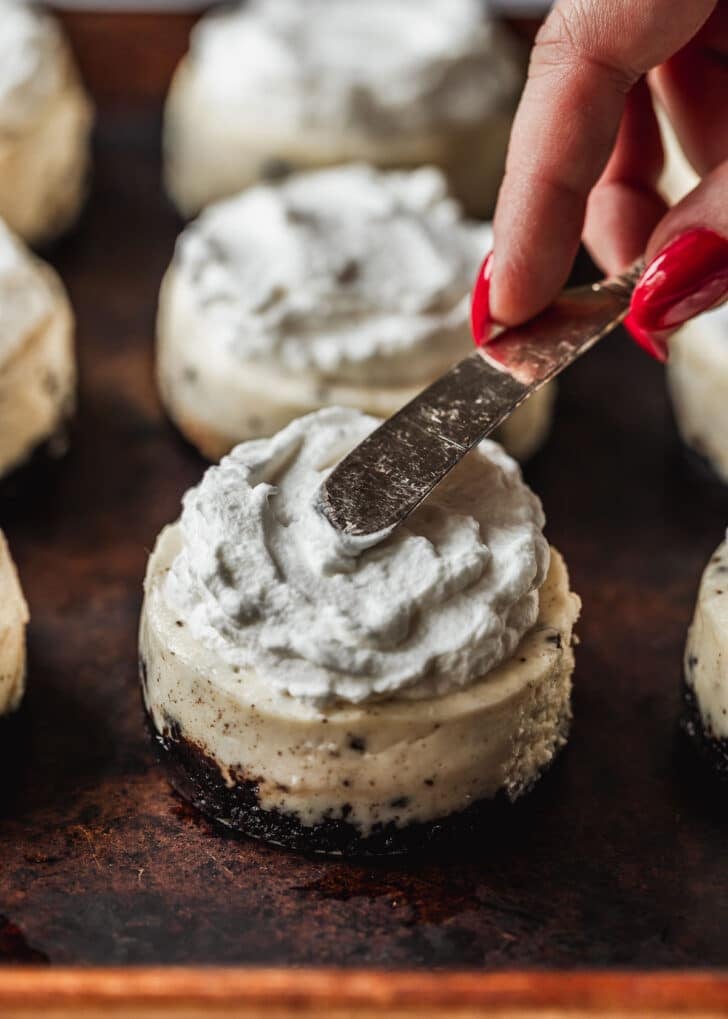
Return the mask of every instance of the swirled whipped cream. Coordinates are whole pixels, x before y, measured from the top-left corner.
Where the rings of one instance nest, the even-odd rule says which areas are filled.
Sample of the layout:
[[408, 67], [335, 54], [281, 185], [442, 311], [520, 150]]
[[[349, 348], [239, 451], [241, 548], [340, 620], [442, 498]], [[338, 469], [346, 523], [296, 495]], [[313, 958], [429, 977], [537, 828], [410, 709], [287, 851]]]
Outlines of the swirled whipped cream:
[[26, 247], [0, 219], [0, 368], [35, 330], [41, 326], [54, 308], [55, 296], [47, 279]]
[[65, 73], [65, 43], [57, 22], [33, 4], [12, 0], [0, 0], [0, 140], [3, 132], [11, 133], [23, 128], [34, 119], [50, 97], [60, 89]]
[[182, 546], [165, 580], [164, 599], [197, 639], [229, 663], [263, 676], [275, 690], [320, 706], [335, 699], [355, 703], [394, 695], [418, 698], [442, 694], [477, 680], [513, 653], [523, 634], [536, 623], [540, 588], [548, 568], [549, 550], [542, 533], [544, 520], [539, 500], [522, 481], [518, 466], [493, 442], [484, 442], [404, 524], [372, 546], [344, 541], [315, 507], [318, 488], [333, 466], [380, 422], [348, 408], [328, 408], [294, 421], [273, 438], [244, 443], [206, 473], [201, 483], [185, 495], [180, 525]]
[[308, 129], [330, 135], [342, 130], [381, 135], [429, 130], [439, 126], [470, 124], [511, 102], [520, 85], [520, 74], [509, 47], [487, 19], [482, 0], [305, 0], [251, 0], [247, 4], [203, 19], [192, 35], [191, 57], [200, 90], [212, 102], [222, 104], [269, 134], [277, 130]]
[[444, 176], [432, 167], [406, 172], [385, 172], [357, 164], [292, 176], [282, 183], [259, 185], [209, 208], [178, 240], [173, 267], [213, 342], [233, 351], [240, 361], [273, 360], [279, 369], [290, 374], [310, 373], [322, 379], [349, 380], [357, 384], [402, 384], [428, 380], [451, 365], [470, 344], [467, 325], [471, 282], [492, 238], [490, 226], [464, 221], [458, 204], [448, 197]]

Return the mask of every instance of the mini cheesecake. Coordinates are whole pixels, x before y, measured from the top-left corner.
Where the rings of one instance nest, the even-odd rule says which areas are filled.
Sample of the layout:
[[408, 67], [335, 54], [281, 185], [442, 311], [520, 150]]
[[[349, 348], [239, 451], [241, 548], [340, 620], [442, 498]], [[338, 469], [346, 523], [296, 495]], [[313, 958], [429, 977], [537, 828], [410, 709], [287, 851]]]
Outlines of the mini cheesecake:
[[688, 633], [684, 664], [684, 728], [719, 776], [728, 780], [728, 541], [724, 541], [714, 554], [703, 573], [693, 620]]
[[185, 497], [181, 520], [162, 531], [148, 566], [140, 634], [141, 673], [144, 703], [160, 754], [176, 789], [209, 817], [247, 835], [305, 851], [338, 854], [387, 854], [420, 848], [437, 835], [487, 822], [493, 800], [514, 800], [529, 790], [566, 742], [571, 716], [574, 626], [579, 610], [562, 558], [543, 540], [541, 506], [522, 481], [516, 464], [494, 443], [485, 442], [403, 526], [371, 547], [345, 544], [314, 508], [316, 489], [333, 464], [377, 423], [351, 410], [332, 408], [296, 421], [274, 438], [242, 444]]
[[[469, 320], [470, 291], [484, 253], [493, 244], [491, 227], [465, 219], [457, 203], [449, 197], [442, 173], [430, 167], [408, 172], [385, 172], [360, 164], [292, 176], [282, 183], [254, 187], [209, 209], [182, 233], [161, 290], [157, 334], [157, 374], [163, 403], [180, 430], [207, 456], [215, 461], [243, 440], [271, 435], [294, 419], [327, 405], [346, 405], [384, 418], [391, 415], [472, 348]], [[550, 427], [554, 389], [540, 389], [506, 423], [497, 437], [519, 460], [530, 456], [545, 439]]]
[[[0, 220], [0, 411], [0, 478], [28, 458], [39, 445], [50, 440], [60, 440], [75, 404], [76, 374], [74, 348], [74, 318], [64, 287], [55, 272], [45, 263], [31, 254], [22, 242]], [[52, 447], [60, 449], [64, 444], [58, 441]]]
[[254, 0], [205, 16], [193, 32], [190, 49], [173, 78], [165, 113], [165, 174], [168, 191], [184, 216], [194, 215], [206, 205], [254, 183], [295, 171], [361, 160], [383, 168], [408, 168], [431, 164], [444, 169], [454, 193], [473, 216], [491, 212], [503, 171], [508, 137], [526, 66], [520, 48], [503, 27], [487, 19], [480, 0], [431, 0], [425, 5], [407, 0], [329, 0]]
[[25, 631], [29, 617], [28, 610], [11, 556], [3, 533], [0, 530], [0, 718], [14, 711], [19, 705], [24, 692], [26, 665], [26, 654]]
[[670, 358], [668, 362], [668, 381], [676, 422], [681, 436], [686, 445], [704, 461], [722, 482], [728, 482], [728, 304], [692, 320], [670, 338]]
[[36, 6], [19, 0], [0, 0], [0, 214], [17, 234], [33, 244], [47, 242], [67, 228], [76, 218], [86, 194], [90, 160], [91, 103], [82, 85], [68, 45], [56, 20]]

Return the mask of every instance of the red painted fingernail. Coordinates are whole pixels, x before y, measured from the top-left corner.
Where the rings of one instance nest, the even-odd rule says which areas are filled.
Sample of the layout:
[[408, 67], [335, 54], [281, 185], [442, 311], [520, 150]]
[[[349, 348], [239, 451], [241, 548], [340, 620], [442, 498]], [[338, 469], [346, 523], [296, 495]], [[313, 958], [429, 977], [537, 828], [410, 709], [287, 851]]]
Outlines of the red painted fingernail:
[[711, 230], [700, 228], [684, 233], [673, 241], [655, 257], [646, 269], [633, 294], [629, 314], [625, 324], [639, 344], [663, 361], [667, 355], [667, 340], [671, 332], [690, 319], [718, 304], [728, 296], [728, 240]]
[[485, 259], [479, 271], [473, 288], [471, 302], [471, 330], [474, 341], [477, 346], [482, 346], [489, 343], [491, 328], [494, 323], [490, 313], [490, 285], [492, 268], [493, 252], [491, 251]]

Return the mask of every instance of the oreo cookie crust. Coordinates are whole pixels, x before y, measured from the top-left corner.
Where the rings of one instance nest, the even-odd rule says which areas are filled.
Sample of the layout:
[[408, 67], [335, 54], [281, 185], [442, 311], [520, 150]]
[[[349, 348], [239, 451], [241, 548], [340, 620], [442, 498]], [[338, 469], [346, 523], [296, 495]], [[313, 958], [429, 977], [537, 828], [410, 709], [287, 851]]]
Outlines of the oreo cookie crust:
[[[271, 810], [262, 805], [259, 793], [259, 783], [243, 774], [232, 774], [232, 785], [225, 779], [216, 763], [202, 748], [183, 737], [177, 724], [171, 719], [163, 734], [157, 731], [151, 717], [147, 714], [147, 723], [160, 762], [172, 787], [180, 796], [212, 821], [245, 836], [306, 854], [362, 858], [421, 853], [457, 842], [465, 837], [474, 838], [501, 820], [510, 807], [508, 796], [501, 790], [493, 799], [481, 799], [462, 811], [427, 822], [416, 822], [401, 826], [394, 820], [373, 826], [367, 835], [348, 820], [345, 803], [340, 818], [324, 817], [312, 826], [303, 825], [297, 815], [281, 810]], [[533, 778], [532, 785], [551, 767], [560, 749], [567, 741], [570, 717], [564, 717], [559, 747], [553, 757]]]
[[695, 693], [686, 678], [683, 683], [683, 712], [681, 720], [681, 727], [690, 740], [702, 759], [714, 772], [720, 780], [728, 782], [728, 738], [717, 736], [704, 722]]

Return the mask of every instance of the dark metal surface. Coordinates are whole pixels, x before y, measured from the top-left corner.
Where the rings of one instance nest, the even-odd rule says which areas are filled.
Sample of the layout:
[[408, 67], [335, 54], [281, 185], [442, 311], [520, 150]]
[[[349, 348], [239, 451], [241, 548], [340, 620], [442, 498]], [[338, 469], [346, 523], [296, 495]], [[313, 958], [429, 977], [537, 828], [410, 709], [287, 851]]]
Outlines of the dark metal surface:
[[562, 295], [552, 306], [523, 326], [506, 330], [488, 346], [467, 356], [368, 436], [333, 471], [320, 491], [320, 510], [338, 530], [353, 536], [366, 536], [393, 529], [415, 509], [473, 447], [489, 435], [528, 398], [613, 330], [626, 316], [633, 287], [644, 269], [641, 260], [623, 275], [601, 283], [574, 288]]
[[103, 123], [94, 196], [80, 231], [52, 252], [78, 310], [83, 392], [69, 459], [46, 473], [38, 470], [3, 487], [0, 509], [32, 606], [30, 688], [25, 713], [0, 737], [0, 959], [28, 963], [243, 963], [437, 967], [728, 966], [728, 816], [724, 791], [720, 796], [676, 738], [682, 648], [701, 570], [725, 531], [728, 492], [688, 471], [670, 425], [660, 368], [621, 337], [612, 338], [563, 377], [553, 440], [526, 472], [547, 508], [549, 537], [563, 550], [584, 605], [577, 659], [574, 733], [567, 751], [532, 796], [500, 816], [488, 837], [433, 858], [369, 865], [311, 860], [257, 844], [220, 837], [169, 793], [144, 730], [136, 667], [136, 631], [145, 559], [160, 527], [176, 516], [182, 492], [199, 478], [204, 463], [175, 436], [161, 416], [151, 379], [152, 331], [158, 286], [178, 225], [159, 195], [155, 121]]

